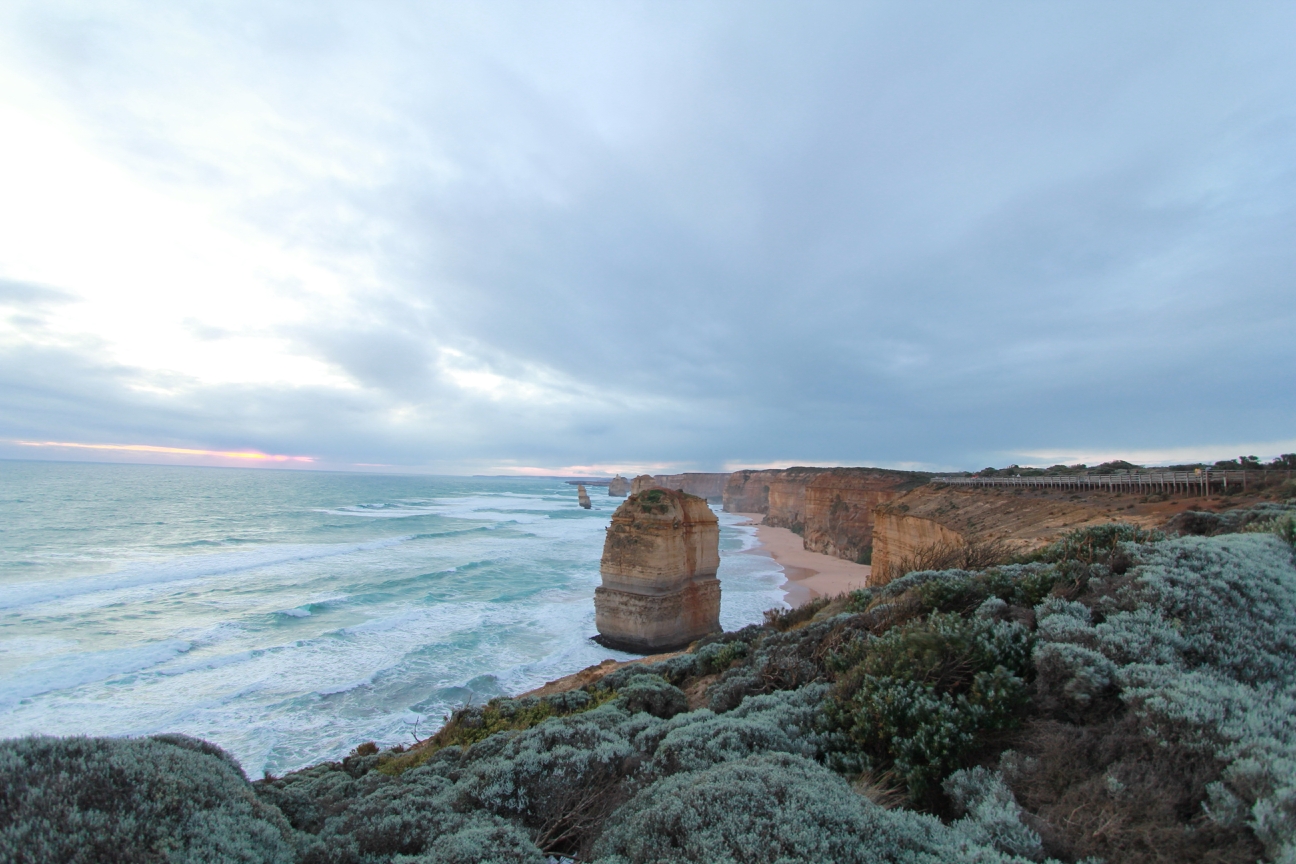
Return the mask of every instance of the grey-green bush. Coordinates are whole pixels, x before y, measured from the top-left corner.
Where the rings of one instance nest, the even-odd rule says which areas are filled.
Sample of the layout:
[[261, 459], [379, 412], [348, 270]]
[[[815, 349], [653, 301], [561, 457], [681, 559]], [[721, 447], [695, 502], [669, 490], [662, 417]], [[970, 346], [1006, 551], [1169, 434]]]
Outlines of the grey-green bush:
[[194, 862], [289, 864], [294, 858], [288, 825], [278, 810], [260, 802], [233, 759], [208, 743], [169, 735], [165, 739], [71, 738], [37, 737], [0, 741], [0, 860], [15, 862]]
[[1003, 852], [956, 827], [945, 826], [937, 819], [908, 811], [888, 811], [855, 793], [838, 775], [807, 759], [789, 754], [756, 754], [740, 760], [720, 763], [702, 771], [672, 776], [646, 788], [612, 816], [594, 851], [596, 864], [681, 864], [698, 861], [707, 864], [793, 864], [797, 862], [830, 862], [848, 864], [967, 862], [1024, 862], [1029, 860]]
[[1036, 663], [1054, 690], [1079, 701], [1109, 679], [1120, 689], [1120, 698], [1144, 721], [1149, 734], [1212, 753], [1227, 765], [1205, 808], [1223, 826], [1237, 820], [1241, 812], [1273, 861], [1296, 861], [1296, 727], [1291, 718], [1296, 715], [1296, 572], [1291, 547], [1271, 534], [1235, 534], [1216, 537], [1189, 537], [1128, 548], [1136, 564], [1123, 579], [1113, 580], [1094, 602], [1095, 624], [1080, 606], [1051, 599], [1035, 608], [1039, 624]]
[[[964, 764], [984, 733], [1011, 727], [1025, 706], [1028, 693], [1025, 679], [1030, 667], [1031, 637], [1023, 625], [984, 618], [934, 613], [929, 618], [890, 629], [883, 637], [861, 637], [848, 644], [837, 658], [837, 665], [849, 668], [839, 679], [827, 708], [827, 718], [853, 742], [863, 770], [893, 770], [908, 787], [911, 797], [916, 801], [929, 794], [946, 774]], [[851, 767], [848, 754], [834, 758], [831, 763], [846, 770]]]

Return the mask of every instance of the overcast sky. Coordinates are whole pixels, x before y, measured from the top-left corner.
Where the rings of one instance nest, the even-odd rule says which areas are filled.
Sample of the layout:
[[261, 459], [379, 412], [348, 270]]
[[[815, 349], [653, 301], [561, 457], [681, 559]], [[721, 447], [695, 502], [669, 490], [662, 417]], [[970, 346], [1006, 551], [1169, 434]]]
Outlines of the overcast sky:
[[1286, 3], [469, 3], [7, 2], [0, 4], [0, 457], [266, 464], [243, 456], [164, 452], [164, 448], [301, 457], [278, 465], [447, 472], [714, 470], [771, 463], [965, 468], [1123, 457], [1149, 462], [1296, 452], [1296, 4]]

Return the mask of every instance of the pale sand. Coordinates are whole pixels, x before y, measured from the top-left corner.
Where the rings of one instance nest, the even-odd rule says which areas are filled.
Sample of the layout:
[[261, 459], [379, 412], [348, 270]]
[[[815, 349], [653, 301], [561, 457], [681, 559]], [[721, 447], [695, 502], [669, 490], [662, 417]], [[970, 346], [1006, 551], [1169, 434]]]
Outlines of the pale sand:
[[788, 529], [763, 525], [764, 514], [740, 514], [757, 526], [757, 538], [761, 545], [751, 550], [753, 554], [767, 554], [783, 567], [789, 581], [781, 587], [787, 593], [786, 602], [795, 607], [822, 596], [830, 597], [866, 586], [871, 575], [871, 567], [842, 559], [806, 550], [801, 537]]

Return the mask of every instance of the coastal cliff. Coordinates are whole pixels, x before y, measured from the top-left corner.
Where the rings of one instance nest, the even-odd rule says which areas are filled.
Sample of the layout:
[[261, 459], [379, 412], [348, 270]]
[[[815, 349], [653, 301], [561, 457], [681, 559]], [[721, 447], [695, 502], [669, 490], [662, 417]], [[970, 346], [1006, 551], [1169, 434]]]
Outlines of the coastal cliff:
[[727, 512], [764, 514], [768, 512], [769, 490], [771, 480], [783, 473], [783, 469], [762, 470], [748, 469], [734, 472], [728, 476], [722, 492], [723, 511]]
[[632, 494], [652, 488], [679, 490], [691, 495], [719, 503], [723, 500], [725, 485], [729, 478], [730, 474], [720, 473], [689, 472], [680, 474], [642, 475], [635, 478], [631, 490]]
[[810, 482], [829, 469], [819, 468], [795, 467], [776, 472], [767, 478], [768, 491], [767, 495], [765, 524], [789, 529], [798, 534], [803, 534], [805, 519], [806, 490]]
[[631, 486], [631, 481], [624, 477], [618, 474], [609, 481], [608, 488], [608, 495], [611, 497], [625, 497], [632, 491]]
[[805, 486], [803, 511], [804, 515], [803, 540], [806, 549], [861, 563], [870, 563], [874, 531], [874, 511], [880, 505], [926, 483], [929, 475], [910, 472], [868, 468], [838, 468], [824, 471], [814, 476]]
[[719, 564], [719, 528], [717, 518], [703, 499], [677, 490], [649, 489], [631, 495], [615, 512], [607, 532], [601, 562], [602, 585], [595, 590], [596, 625], [603, 645], [642, 654], [682, 648], [702, 636], [719, 630], [720, 585], [716, 577]]
[[729, 512], [765, 513], [764, 525], [787, 528], [802, 536], [805, 549], [863, 563], [869, 558], [873, 535], [873, 512], [877, 506], [927, 482], [930, 474], [871, 468], [829, 468], [796, 467], [787, 469], [745, 470], [732, 473], [724, 490], [724, 509]]
[[883, 582], [891, 571], [914, 563], [937, 550], [952, 551], [978, 544], [991, 545], [1008, 552], [1025, 552], [1047, 545], [1069, 531], [1095, 526], [1117, 520], [1146, 528], [1160, 528], [1177, 509], [1182, 510], [1189, 502], [1141, 502], [1128, 495], [1092, 490], [1079, 495], [1071, 490], [1004, 488], [974, 488], [937, 485], [925, 485], [877, 506], [874, 511], [872, 565], [875, 579]]

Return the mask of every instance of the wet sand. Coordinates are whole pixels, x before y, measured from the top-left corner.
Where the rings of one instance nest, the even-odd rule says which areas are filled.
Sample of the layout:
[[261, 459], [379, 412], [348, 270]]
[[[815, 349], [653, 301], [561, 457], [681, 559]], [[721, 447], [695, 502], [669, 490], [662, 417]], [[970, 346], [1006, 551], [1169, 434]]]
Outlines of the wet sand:
[[786, 594], [786, 602], [795, 607], [822, 596], [833, 596], [867, 586], [872, 567], [805, 550], [800, 536], [787, 529], [763, 525], [764, 514], [740, 514], [757, 526], [757, 538], [761, 545], [751, 550], [751, 554], [762, 554], [770, 556], [784, 568], [788, 581], [782, 587]]

